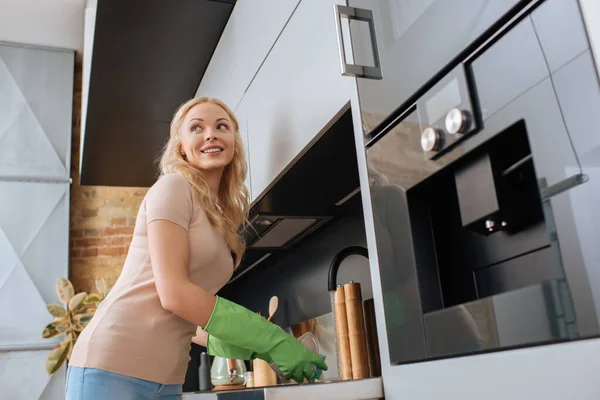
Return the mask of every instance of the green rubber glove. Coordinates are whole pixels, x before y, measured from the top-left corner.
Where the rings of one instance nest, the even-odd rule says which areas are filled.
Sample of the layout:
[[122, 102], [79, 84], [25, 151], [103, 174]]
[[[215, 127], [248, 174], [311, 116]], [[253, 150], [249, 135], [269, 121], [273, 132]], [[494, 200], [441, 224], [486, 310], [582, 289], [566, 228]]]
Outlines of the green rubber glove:
[[223, 341], [215, 336], [209, 334], [207, 341], [207, 351], [210, 356], [218, 356], [224, 358], [230, 358], [251, 361], [257, 358], [261, 359], [269, 363], [272, 361], [268, 354], [258, 354], [251, 350], [234, 345]]
[[245, 349], [250, 349], [256, 354], [267, 354], [277, 365], [287, 379], [292, 378], [299, 383], [303, 382], [305, 378], [312, 382], [315, 378], [316, 369], [327, 370], [327, 366], [320, 356], [305, 348], [297, 339], [283, 331], [279, 326], [269, 322], [264, 318], [243, 307], [216, 295], [216, 303], [212, 314], [204, 330], [214, 337], [209, 342], [215, 337], [226, 343]]

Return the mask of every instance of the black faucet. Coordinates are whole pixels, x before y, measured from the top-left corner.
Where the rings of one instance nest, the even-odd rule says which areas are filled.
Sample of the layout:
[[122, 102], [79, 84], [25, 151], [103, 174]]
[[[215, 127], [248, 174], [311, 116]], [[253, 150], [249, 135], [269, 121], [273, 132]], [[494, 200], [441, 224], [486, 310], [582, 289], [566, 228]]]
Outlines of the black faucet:
[[342, 250], [335, 256], [330, 265], [329, 271], [328, 284], [328, 291], [335, 291], [337, 284], [337, 275], [340, 264], [350, 255], [361, 255], [368, 259], [368, 251], [366, 248], [359, 246], [350, 246]]

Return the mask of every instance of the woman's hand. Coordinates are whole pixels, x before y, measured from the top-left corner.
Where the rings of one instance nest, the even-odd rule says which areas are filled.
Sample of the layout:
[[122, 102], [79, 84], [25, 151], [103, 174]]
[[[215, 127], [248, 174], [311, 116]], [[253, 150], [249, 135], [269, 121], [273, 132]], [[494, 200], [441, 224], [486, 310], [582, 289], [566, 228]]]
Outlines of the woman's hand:
[[316, 368], [323, 370], [329, 369], [323, 359], [318, 355], [312, 352], [303, 346], [300, 341], [291, 335], [283, 332], [287, 337], [270, 350], [268, 353], [271, 359], [276, 363], [278, 367], [287, 379], [293, 378], [296, 382], [301, 383], [306, 379], [310, 382], [314, 381], [316, 377]]
[[208, 333], [207, 333], [199, 326], [198, 326], [196, 331], [196, 335], [192, 338], [192, 342], [198, 345], [205, 347], [207, 347]]

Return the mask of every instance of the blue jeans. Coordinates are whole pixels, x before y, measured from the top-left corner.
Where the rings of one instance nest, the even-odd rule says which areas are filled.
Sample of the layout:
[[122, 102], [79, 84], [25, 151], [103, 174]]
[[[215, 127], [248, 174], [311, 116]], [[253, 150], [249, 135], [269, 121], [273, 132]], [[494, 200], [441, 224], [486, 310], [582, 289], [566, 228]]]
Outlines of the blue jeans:
[[154, 399], [169, 400], [182, 400], [182, 385], [165, 385], [98, 369], [74, 367], [70, 366], [67, 372], [66, 395], [66, 400], [150, 400]]

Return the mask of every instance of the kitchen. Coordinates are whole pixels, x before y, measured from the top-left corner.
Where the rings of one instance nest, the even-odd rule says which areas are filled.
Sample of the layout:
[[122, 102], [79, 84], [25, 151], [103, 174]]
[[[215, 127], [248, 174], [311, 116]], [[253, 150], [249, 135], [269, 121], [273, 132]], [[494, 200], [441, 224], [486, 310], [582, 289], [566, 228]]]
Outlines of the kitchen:
[[248, 249], [238, 270], [220, 294], [261, 314], [296, 336], [316, 338], [313, 350], [325, 355], [330, 368], [316, 384], [292, 384], [281, 379], [261, 384], [256, 363], [220, 364], [237, 385], [206, 390], [206, 374], [215, 379], [218, 359], [207, 366], [201, 347], [193, 345], [184, 391], [184, 399], [380, 399], [572, 398], [586, 400], [600, 397], [597, 375], [600, 360], [600, 262], [597, 202], [600, 198], [600, 140], [592, 122], [600, 106], [600, 8], [595, 0], [258, 0], [185, 1], [167, 8], [165, 1], [123, 2], [100, 0], [93, 12], [86, 13], [83, 77], [81, 185], [149, 187], [156, 178], [154, 164], [175, 106], [191, 96], [215, 96], [230, 106], [239, 120], [249, 166], [248, 187], [252, 203], [246, 235]]
[[[333, 313], [327, 282], [331, 261], [342, 250], [356, 245], [368, 249], [368, 259], [354, 254], [341, 264], [337, 283], [360, 282], [363, 300], [373, 299], [382, 377], [345, 382], [231, 392], [232, 399], [247, 393], [288, 398], [465, 398], [552, 398], [579, 392], [582, 399], [600, 392], [589, 372], [597, 365], [599, 290], [595, 268], [597, 233], [582, 215], [595, 213], [589, 202], [598, 193], [594, 177], [599, 145], [592, 131], [593, 107], [600, 106], [597, 70], [592, 2], [570, 0], [478, 2], [476, 7], [459, 1], [303, 1], [237, 2], [231, 11], [194, 95], [218, 97], [234, 109], [246, 140], [252, 205], [246, 259], [221, 294], [267, 316], [270, 297], [280, 298], [274, 322], [286, 328]], [[127, 183], [120, 164], [110, 171], [93, 168], [103, 162], [96, 108], [90, 106], [83, 160], [81, 181]], [[93, 65], [116, 44], [102, 36], [102, 18], [97, 16]], [[153, 179], [137, 159], [127, 163], [127, 170], [138, 168], [136, 179]], [[371, 395], [356, 397], [358, 387], [379, 381]], [[102, 99], [100, 91], [90, 94], [90, 102]], [[98, 77], [110, 70], [99, 66]], [[188, 398], [217, 395], [198, 393]]]

